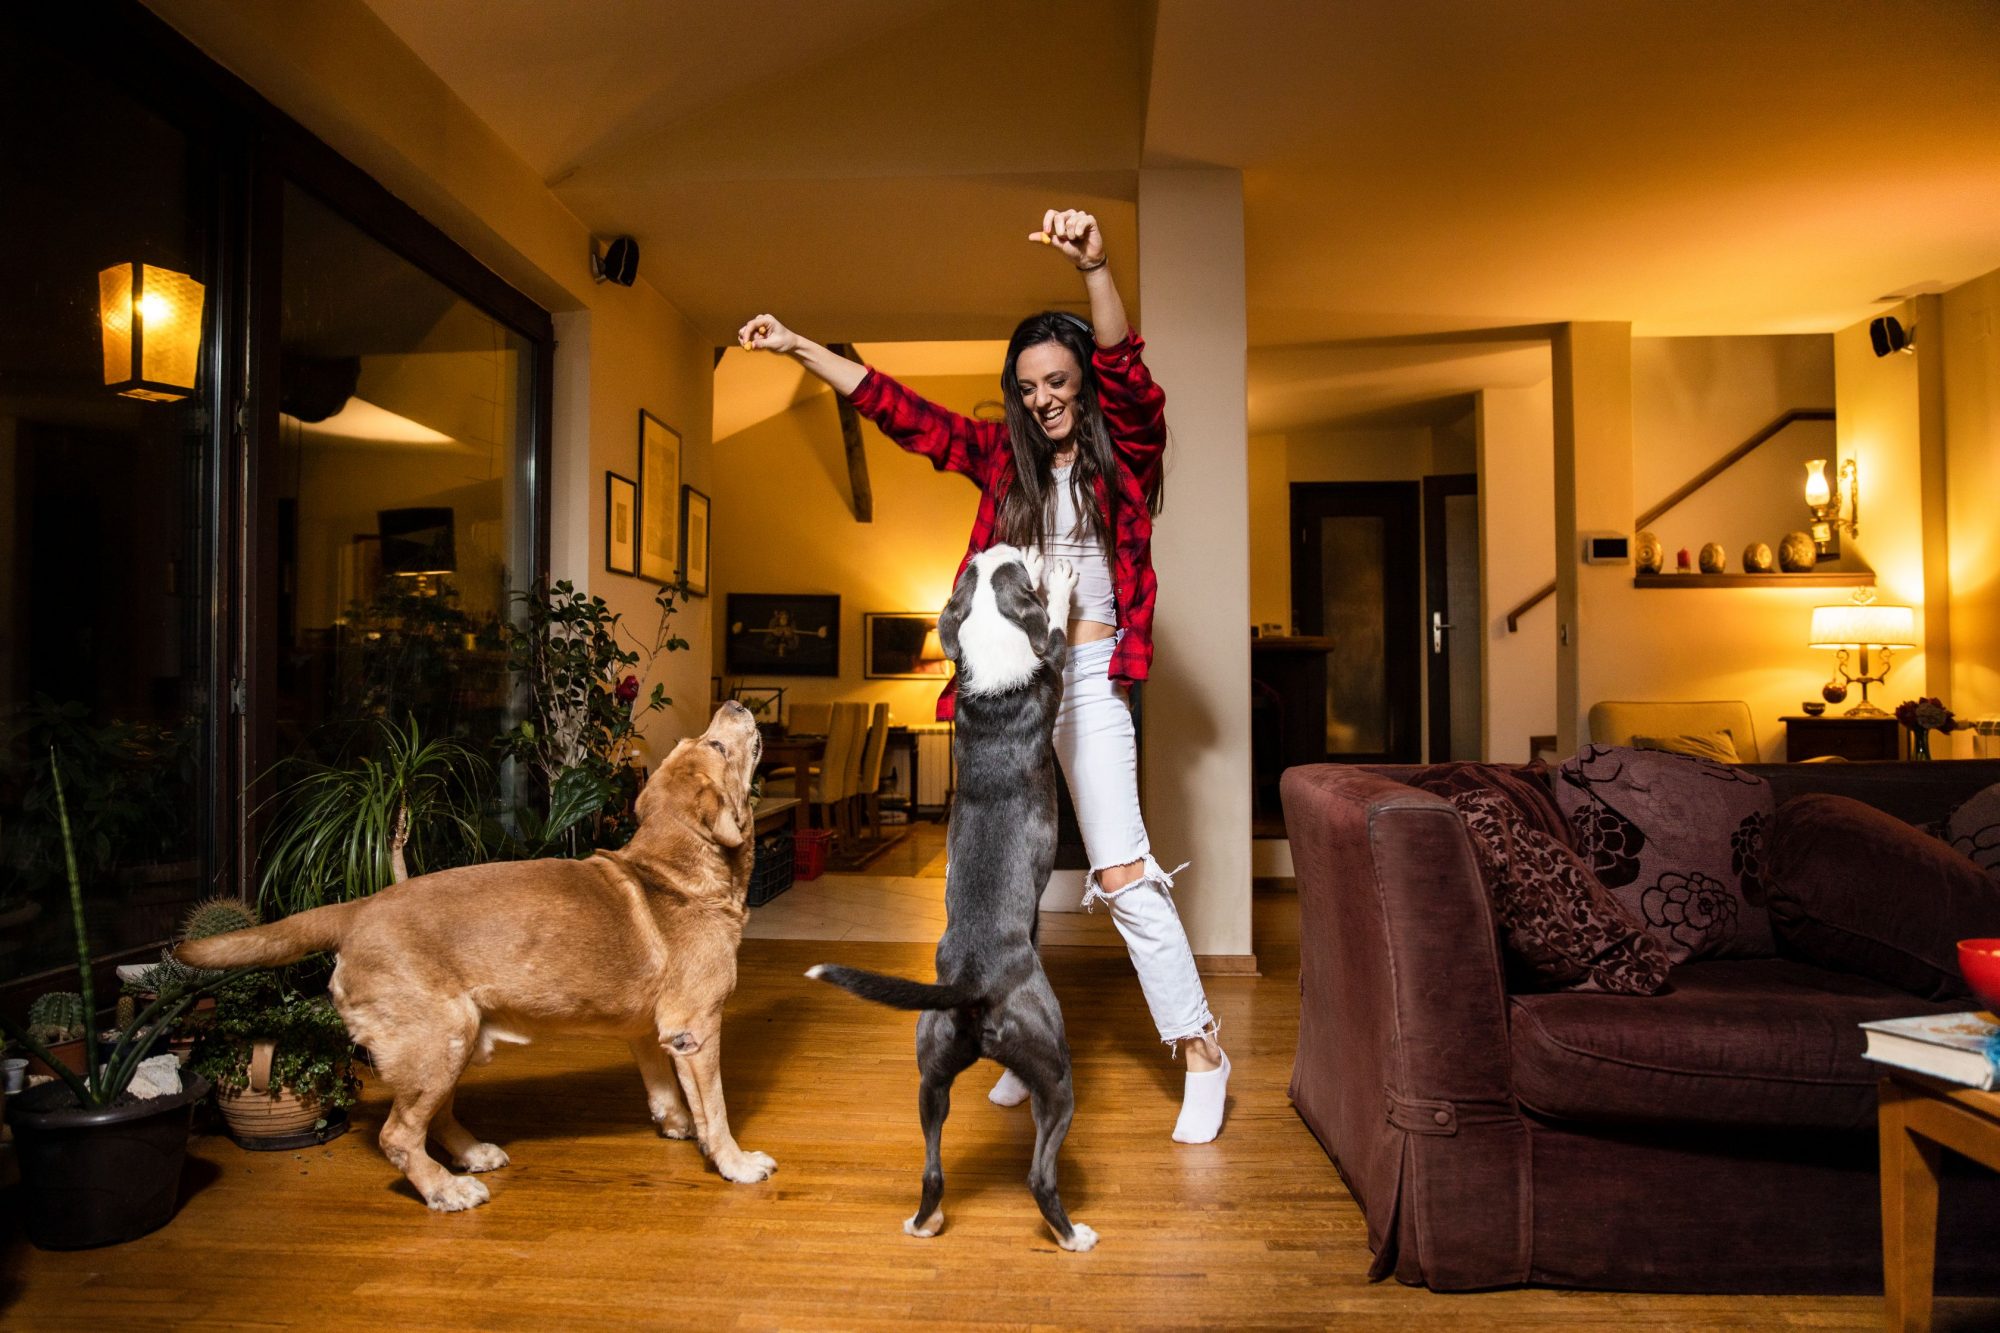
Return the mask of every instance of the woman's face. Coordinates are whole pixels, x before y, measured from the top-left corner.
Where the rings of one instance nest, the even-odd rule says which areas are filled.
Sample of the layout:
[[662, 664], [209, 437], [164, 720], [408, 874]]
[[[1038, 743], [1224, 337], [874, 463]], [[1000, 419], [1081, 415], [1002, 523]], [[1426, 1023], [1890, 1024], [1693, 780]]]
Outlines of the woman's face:
[[1077, 403], [1083, 373], [1075, 355], [1059, 342], [1046, 342], [1023, 349], [1016, 360], [1016, 383], [1023, 403], [1051, 441], [1060, 444], [1067, 440], [1075, 429]]

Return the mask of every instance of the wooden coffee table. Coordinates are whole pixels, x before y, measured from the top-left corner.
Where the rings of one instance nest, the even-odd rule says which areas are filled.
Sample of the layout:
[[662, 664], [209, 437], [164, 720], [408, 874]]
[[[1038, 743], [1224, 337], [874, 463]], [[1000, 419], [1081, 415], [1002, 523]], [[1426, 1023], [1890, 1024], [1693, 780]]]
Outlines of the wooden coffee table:
[[1888, 1329], [1916, 1331], [1930, 1328], [1938, 1211], [1938, 1184], [1941, 1149], [1947, 1148], [2000, 1171], [2000, 1095], [1898, 1069], [1880, 1080], [1878, 1121], [1880, 1141], [1885, 1293]]

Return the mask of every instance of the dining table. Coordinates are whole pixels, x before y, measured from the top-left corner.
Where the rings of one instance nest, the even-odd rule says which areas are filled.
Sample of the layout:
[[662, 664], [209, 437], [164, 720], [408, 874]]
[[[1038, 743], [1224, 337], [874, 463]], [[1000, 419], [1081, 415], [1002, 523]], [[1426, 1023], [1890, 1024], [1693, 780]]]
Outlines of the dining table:
[[790, 765], [793, 769], [797, 804], [792, 813], [795, 832], [808, 828], [812, 783], [811, 766], [823, 757], [827, 739], [825, 735], [803, 734], [789, 734], [779, 737], [765, 737], [759, 771], [768, 771]]

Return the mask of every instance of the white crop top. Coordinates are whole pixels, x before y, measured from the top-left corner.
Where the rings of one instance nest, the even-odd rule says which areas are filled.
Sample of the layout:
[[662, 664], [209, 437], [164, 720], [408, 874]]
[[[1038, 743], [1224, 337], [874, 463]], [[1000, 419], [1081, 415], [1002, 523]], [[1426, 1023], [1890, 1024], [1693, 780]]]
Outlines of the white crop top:
[[1050, 563], [1058, 559], [1067, 561], [1078, 576], [1070, 615], [1072, 620], [1086, 620], [1114, 626], [1118, 623], [1111, 571], [1102, 545], [1081, 522], [1071, 481], [1072, 466], [1053, 469], [1054, 503], [1043, 554]]

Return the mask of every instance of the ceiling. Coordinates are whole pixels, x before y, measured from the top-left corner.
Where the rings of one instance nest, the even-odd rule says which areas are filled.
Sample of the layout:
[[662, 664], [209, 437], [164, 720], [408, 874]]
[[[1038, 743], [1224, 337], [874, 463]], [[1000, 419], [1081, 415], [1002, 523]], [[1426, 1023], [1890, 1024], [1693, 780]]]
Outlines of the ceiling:
[[[1389, 377], [1382, 340], [1404, 340], [1403, 361], [1490, 366], [1507, 329], [1572, 319], [1630, 320], [1639, 335], [1826, 332], [1869, 316], [1886, 297], [1946, 288], [2000, 266], [2000, 9], [1989, 0], [1674, 0], [1485, 1], [990, 0], [974, 6], [939, 0], [769, 0], [750, 7], [639, 0], [368, 0], [374, 11], [598, 233], [637, 236], [645, 277], [718, 342], [760, 308], [828, 341], [995, 338], [1025, 310], [1077, 300], [1075, 277], [1024, 238], [1051, 204], [1097, 210], [1117, 257], [1136, 252], [1138, 171], [1145, 166], [1220, 165], [1243, 170], [1253, 400], [1295, 399], [1278, 417], [1320, 412], [1275, 378]], [[1462, 379], [1412, 370], [1426, 394]]]

